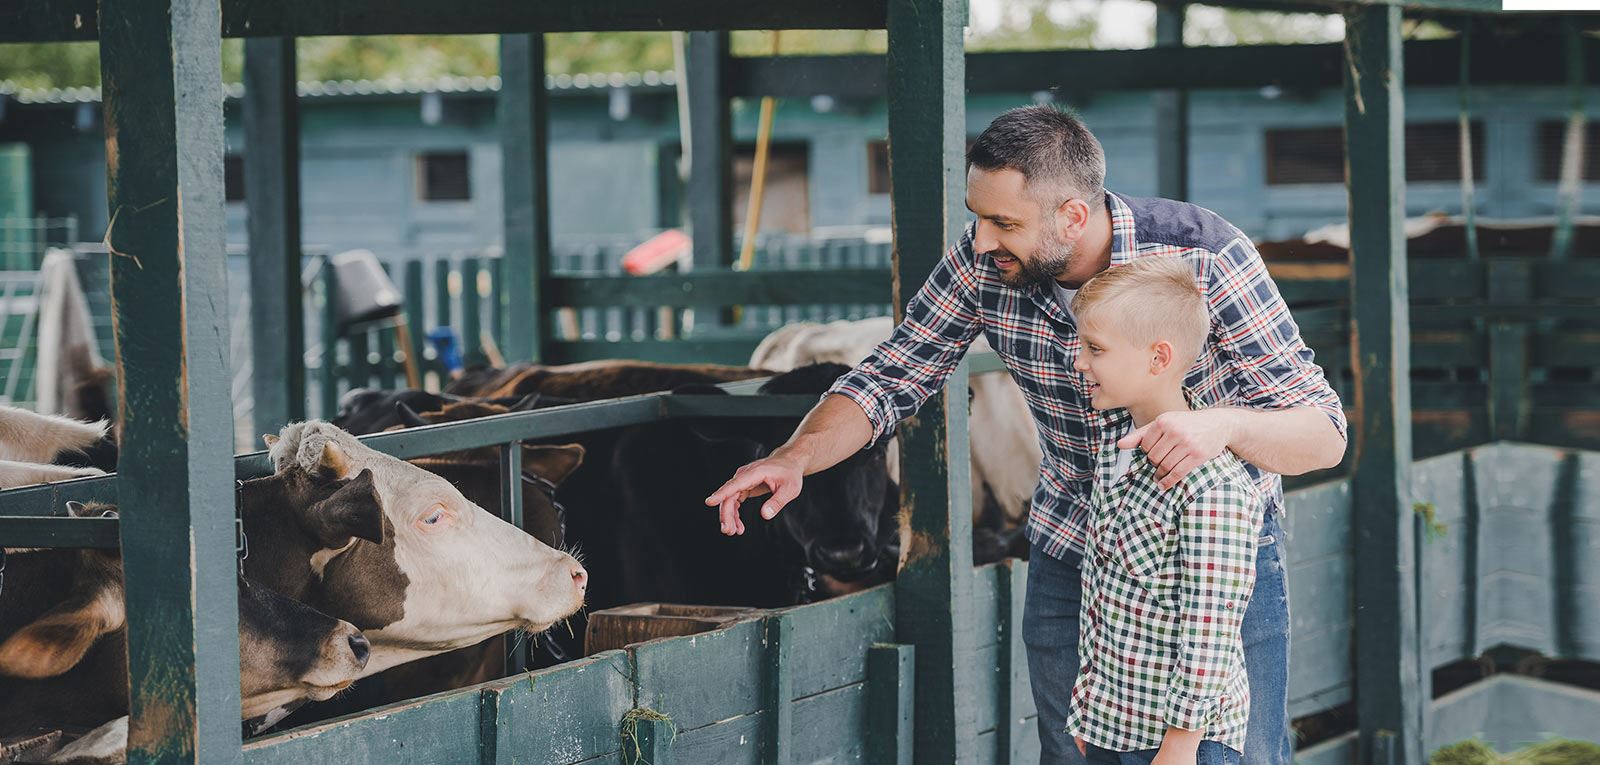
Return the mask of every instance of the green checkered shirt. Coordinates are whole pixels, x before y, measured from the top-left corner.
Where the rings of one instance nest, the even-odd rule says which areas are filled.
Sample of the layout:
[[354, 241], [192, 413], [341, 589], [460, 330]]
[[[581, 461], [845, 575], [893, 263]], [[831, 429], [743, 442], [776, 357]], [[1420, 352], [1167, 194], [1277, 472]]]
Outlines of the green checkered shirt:
[[[1239, 459], [1228, 451], [1196, 468], [1171, 490], [1160, 490], [1155, 467], [1141, 450], [1136, 451], [1126, 475], [1116, 476], [1117, 439], [1132, 430], [1131, 415], [1120, 409], [1108, 411], [1098, 454], [1088, 538], [1082, 566], [1083, 594], [1080, 615], [1080, 666], [1071, 701], [1067, 730], [1093, 745], [1121, 752], [1159, 748], [1169, 727], [1205, 730], [1205, 737], [1242, 752], [1250, 707], [1240, 627], [1255, 580], [1255, 547], [1264, 516], [1264, 499]], [[1190, 408], [1199, 408], [1190, 391]]]

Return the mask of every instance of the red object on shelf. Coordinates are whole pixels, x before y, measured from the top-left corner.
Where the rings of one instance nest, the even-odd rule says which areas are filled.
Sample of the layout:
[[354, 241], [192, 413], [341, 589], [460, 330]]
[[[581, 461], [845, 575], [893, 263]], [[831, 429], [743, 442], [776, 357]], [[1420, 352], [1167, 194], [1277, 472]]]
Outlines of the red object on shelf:
[[625, 254], [622, 259], [622, 265], [625, 272], [631, 275], [646, 275], [656, 273], [686, 257], [692, 249], [692, 240], [680, 229], [669, 229], [640, 244]]

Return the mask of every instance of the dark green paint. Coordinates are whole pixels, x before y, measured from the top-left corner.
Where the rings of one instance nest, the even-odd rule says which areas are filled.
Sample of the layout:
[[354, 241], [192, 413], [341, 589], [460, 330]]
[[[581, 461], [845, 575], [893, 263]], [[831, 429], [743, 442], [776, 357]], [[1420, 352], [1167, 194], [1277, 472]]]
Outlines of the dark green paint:
[[[729, 268], [738, 256], [734, 249], [732, 135], [732, 103], [727, 93], [726, 72], [731, 63], [730, 36], [726, 31], [691, 32], [686, 53], [688, 103], [690, 122], [687, 189], [689, 233], [693, 241], [692, 269], [699, 272]], [[716, 302], [695, 304], [697, 325], [714, 325], [720, 322], [722, 312]], [[721, 291], [701, 289], [700, 295], [718, 295]], [[748, 277], [738, 283], [754, 281]]]
[[765, 618], [762, 623], [764, 650], [764, 703], [763, 720], [765, 752], [764, 762], [768, 765], [787, 765], [793, 760], [794, 738], [794, 721], [792, 657], [800, 649], [795, 640], [795, 630], [789, 616], [781, 612]]
[[103, 8], [101, 52], [111, 223], [106, 238], [112, 252], [112, 293], [121, 422], [118, 498], [127, 599], [127, 631], [131, 715], [128, 754], [130, 763], [239, 762], [239, 671], [233, 521], [232, 444], [223, 186], [223, 92], [220, 67], [219, 7], [202, 3], [109, 3]]
[[878, 644], [870, 647], [867, 656], [868, 722], [867, 729], [867, 762], [871, 765], [909, 765], [913, 760], [916, 684], [915, 663], [916, 646], [902, 644]]
[[251, 284], [250, 308], [252, 363], [253, 423], [257, 433], [277, 433], [286, 423], [306, 418], [306, 394], [304, 359], [304, 329], [302, 320], [299, 113], [294, 39], [257, 38], [245, 41], [245, 91], [243, 110], [246, 151], [244, 155]]
[[548, 293], [550, 305], [580, 307], [687, 305], [702, 303], [717, 305], [758, 304], [764, 305], [884, 303], [889, 301], [888, 272], [882, 269], [808, 269], [763, 271], [750, 273], [727, 270], [635, 277], [558, 277], [550, 280]]
[[329, 418], [338, 412], [340, 370], [338, 360], [339, 339], [337, 305], [338, 284], [337, 275], [331, 261], [325, 258], [321, 264], [320, 275], [322, 303], [321, 308], [321, 337], [322, 355], [319, 373], [321, 392], [321, 411], [324, 418]]
[[1422, 763], [1423, 709], [1430, 681], [1420, 665], [1414, 597], [1410, 466], [1413, 446], [1410, 428], [1395, 426], [1410, 421], [1410, 332], [1404, 223], [1403, 137], [1404, 117], [1400, 11], [1394, 7], [1351, 9], [1345, 15], [1349, 57], [1345, 128], [1347, 146], [1351, 232], [1351, 304], [1355, 322], [1352, 349], [1360, 423], [1352, 430], [1355, 439], [1354, 494], [1356, 542], [1356, 655], [1357, 708], [1365, 760], [1391, 756], [1398, 765]]
[[[919, 763], [970, 761], [976, 748], [975, 710], [965, 701], [971, 697], [972, 669], [963, 659], [971, 652], [971, 544], [966, 367], [963, 363], [943, 389], [900, 426], [902, 513], [909, 513], [909, 542], [897, 580], [897, 641], [917, 645], [915, 749]], [[890, 0], [888, 23], [888, 111], [894, 247], [894, 304], [898, 315], [961, 232], [964, 215], [965, 82], [961, 35], [968, 15], [965, 1]]]
[[500, 61], [502, 84], [497, 103], [502, 159], [503, 213], [505, 253], [502, 259], [507, 286], [505, 313], [507, 329], [502, 350], [508, 360], [543, 360], [542, 348], [549, 333], [541, 292], [552, 263], [549, 214], [548, 93], [545, 83], [545, 44], [543, 34], [502, 35]]
[[[1154, 113], [1157, 196], [1181, 200], [1188, 199], [1188, 144], [1189, 140], [1188, 93], [1181, 89], [1158, 91], [1152, 94]], [[1160, 48], [1181, 49], [1183, 45], [1183, 31], [1187, 5], [1182, 2], [1161, 2], [1156, 5], [1156, 46]]]

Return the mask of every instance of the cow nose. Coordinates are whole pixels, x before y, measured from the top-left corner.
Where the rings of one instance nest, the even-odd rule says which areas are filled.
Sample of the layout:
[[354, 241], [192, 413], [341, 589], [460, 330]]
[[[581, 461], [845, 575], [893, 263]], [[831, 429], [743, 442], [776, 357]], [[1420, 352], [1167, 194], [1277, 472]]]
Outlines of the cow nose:
[[860, 564], [865, 557], [866, 547], [865, 542], [858, 542], [852, 546], [827, 549], [822, 551], [823, 561], [835, 570], [851, 569]]
[[580, 590], [586, 590], [588, 576], [586, 570], [580, 565], [574, 563], [571, 570], [571, 577], [576, 587]]
[[364, 667], [366, 664], [370, 655], [370, 641], [362, 634], [358, 633], [349, 637], [347, 642], [354, 657], [359, 666]]

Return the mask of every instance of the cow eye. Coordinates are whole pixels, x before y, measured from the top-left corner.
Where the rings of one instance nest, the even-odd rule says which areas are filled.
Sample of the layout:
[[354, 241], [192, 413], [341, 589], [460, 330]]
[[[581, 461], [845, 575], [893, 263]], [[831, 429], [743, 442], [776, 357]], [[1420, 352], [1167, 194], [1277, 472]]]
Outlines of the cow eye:
[[441, 507], [436, 507], [430, 514], [423, 519], [423, 523], [430, 525], [434, 525], [441, 521], [444, 515], [444, 509]]

